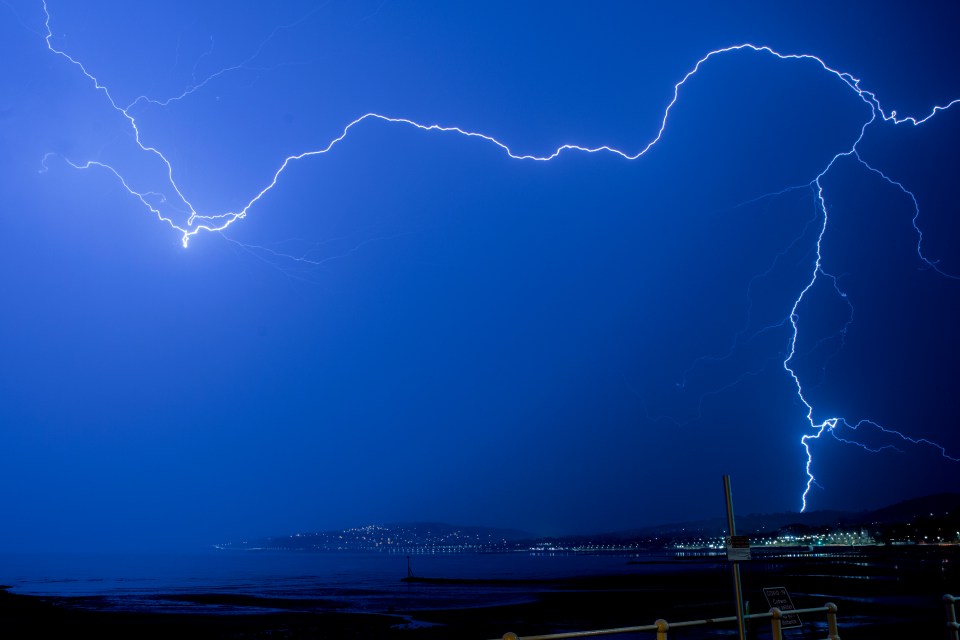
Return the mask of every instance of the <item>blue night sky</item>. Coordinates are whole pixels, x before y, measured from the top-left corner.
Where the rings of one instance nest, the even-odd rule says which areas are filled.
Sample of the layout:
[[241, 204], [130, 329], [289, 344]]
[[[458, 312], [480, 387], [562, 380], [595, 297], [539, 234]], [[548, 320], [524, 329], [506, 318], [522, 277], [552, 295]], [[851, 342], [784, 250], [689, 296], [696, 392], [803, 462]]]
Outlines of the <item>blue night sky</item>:
[[[42, 1], [0, 2], [0, 506], [1, 549], [156, 549], [394, 521], [430, 520], [522, 528], [540, 534], [593, 532], [722, 514], [722, 474], [730, 473], [740, 513], [836, 508], [862, 509], [960, 487], [958, 377], [960, 104], [913, 125], [960, 96], [956, 8], [943, 4], [790, 4], [495, 2], [72, 2], [48, 0], [50, 47]], [[567, 149], [550, 162], [515, 158], [489, 139], [371, 117], [357, 123], [327, 152], [282, 164], [290, 156], [324, 149], [367, 113], [480, 133], [504, 144], [514, 156], [550, 156], [562, 145], [609, 146], [637, 159]], [[745, 43], [818, 58], [794, 59], [750, 49], [708, 52]], [[676, 84], [703, 61], [684, 83], [657, 138]]]

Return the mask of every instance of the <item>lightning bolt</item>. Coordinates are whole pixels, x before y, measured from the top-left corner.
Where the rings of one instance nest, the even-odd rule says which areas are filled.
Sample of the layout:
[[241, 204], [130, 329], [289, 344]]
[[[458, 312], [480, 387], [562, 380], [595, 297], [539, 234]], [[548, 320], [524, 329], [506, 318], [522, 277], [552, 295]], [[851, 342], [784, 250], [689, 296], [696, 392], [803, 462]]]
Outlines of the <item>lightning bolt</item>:
[[857, 149], [869, 126], [880, 117], [895, 124], [907, 123], [916, 126], [928, 120], [939, 111], [946, 109], [959, 101], [955, 100], [944, 107], [936, 107], [923, 119], [909, 118], [897, 119], [895, 112], [885, 114], [875, 96], [859, 87], [859, 80], [850, 85], [872, 109], [871, 119], [862, 126], [860, 135], [849, 150], [836, 154], [813, 182], [817, 189], [817, 199], [821, 212], [822, 224], [816, 244], [816, 257], [811, 277], [794, 302], [789, 317], [792, 328], [788, 354], [783, 363], [783, 367], [795, 384], [798, 397], [807, 410], [806, 418], [813, 432], [800, 437], [806, 454], [805, 472], [807, 477], [806, 485], [801, 497], [801, 511], [806, 511], [810, 490], [817, 485], [812, 469], [813, 461], [810, 442], [828, 433], [841, 442], [854, 445], [872, 452], [896, 448], [891, 445], [878, 448], [872, 448], [858, 441], [837, 436], [837, 430], [845, 428], [854, 431], [865, 425], [910, 444], [930, 446], [936, 450], [946, 459], [957, 462], [960, 458], [950, 456], [942, 445], [924, 438], [912, 438], [896, 430], [887, 428], [869, 420], [862, 420], [854, 424], [841, 417], [831, 417], [819, 422], [814, 418], [814, 407], [807, 399], [799, 377], [790, 364], [796, 354], [796, 344], [799, 333], [799, 319], [798, 308], [821, 277], [829, 280], [837, 294], [847, 301], [851, 315], [841, 332], [845, 334], [852, 320], [853, 308], [836, 277], [823, 269], [822, 242], [828, 226], [829, 216], [822, 180], [841, 158], [852, 157], [891, 184], [896, 186], [911, 198], [915, 209], [912, 223], [918, 235], [917, 254], [922, 261], [943, 276], [953, 279], [958, 277], [942, 270], [922, 252], [923, 235], [917, 223], [919, 208], [915, 195], [898, 182], [862, 160]]
[[[104, 97], [111, 108], [126, 121], [140, 150], [160, 161], [165, 168], [167, 182], [175, 195], [172, 199], [155, 192], [137, 191], [115, 167], [96, 161], [77, 162], [64, 158], [68, 165], [79, 170], [101, 169], [111, 173], [123, 188], [160, 221], [179, 234], [182, 246], [186, 248], [193, 237], [203, 232], [220, 233], [246, 217], [257, 204], [275, 188], [290, 165], [309, 158], [326, 154], [345, 141], [354, 129], [376, 122], [413, 128], [427, 133], [452, 134], [495, 146], [511, 159], [519, 161], [548, 162], [566, 153], [612, 154], [626, 161], [634, 161], [644, 156], [660, 142], [685, 85], [714, 59], [740, 52], [772, 57], [785, 63], [805, 63], [815, 65], [844, 84], [854, 96], [869, 108], [869, 116], [861, 125], [859, 134], [849, 147], [833, 156], [824, 168], [807, 184], [785, 189], [811, 188], [814, 192], [818, 211], [819, 230], [815, 246], [815, 256], [808, 280], [794, 300], [788, 314], [781, 322], [761, 329], [758, 333], [790, 325], [790, 335], [782, 367], [795, 386], [797, 397], [805, 408], [810, 431], [800, 438], [806, 454], [806, 485], [801, 497], [801, 511], [807, 510], [810, 489], [818, 485], [814, 475], [811, 442], [828, 434], [838, 441], [872, 451], [899, 450], [892, 445], [871, 447], [853, 438], [859, 428], [872, 429], [907, 444], [932, 448], [948, 460], [960, 462], [960, 458], [951, 456], [942, 445], [924, 438], [914, 438], [869, 420], [851, 422], [839, 416], [818, 421], [794, 365], [800, 328], [799, 309], [812, 289], [822, 280], [827, 281], [839, 297], [846, 301], [850, 311], [849, 319], [839, 333], [842, 340], [853, 319], [853, 307], [837, 278], [823, 267], [822, 243], [828, 228], [829, 216], [823, 181], [840, 160], [853, 159], [909, 197], [914, 205], [913, 227], [917, 235], [917, 253], [921, 261], [942, 276], [953, 280], [960, 277], [947, 272], [923, 253], [923, 232], [918, 223], [920, 208], [916, 196], [904, 186], [861, 158], [858, 149], [869, 127], [882, 123], [917, 127], [958, 104], [960, 99], [936, 106], [923, 116], [899, 116], [895, 110], [885, 110], [875, 94], [861, 86], [861, 80], [849, 73], [834, 69], [818, 56], [810, 54], [783, 54], [770, 47], [748, 43], [734, 45], [707, 52], [673, 87], [672, 96], [665, 107], [656, 135], [638, 150], [631, 152], [605, 145], [592, 147], [564, 143], [545, 155], [518, 153], [505, 143], [487, 134], [435, 123], [425, 124], [406, 118], [368, 112], [347, 123], [339, 134], [323, 146], [287, 156], [268, 180], [242, 207], [232, 211], [202, 212], [197, 210], [177, 183], [174, 167], [161, 150], [144, 142], [133, 110], [138, 104], [148, 103], [162, 107], [187, 98], [221, 75], [243, 68], [256, 58], [268, 40], [280, 30], [298, 23], [276, 28], [253, 54], [241, 63], [222, 69], [193, 84], [178, 95], [160, 100], [141, 95], [125, 106], [121, 106], [106, 85], [80, 61], [55, 46], [47, 0], [42, 0], [46, 48], [77, 68]], [[163, 204], [185, 211], [186, 223], [179, 223], [160, 209]], [[305, 256], [284, 256], [297, 262], [315, 265], [321, 263]], [[263, 247], [244, 245], [231, 241], [245, 249], [279, 254]], [[735, 336], [730, 352], [734, 351], [745, 335], [742, 331]], [[42, 171], [46, 170], [51, 153], [42, 159]]]

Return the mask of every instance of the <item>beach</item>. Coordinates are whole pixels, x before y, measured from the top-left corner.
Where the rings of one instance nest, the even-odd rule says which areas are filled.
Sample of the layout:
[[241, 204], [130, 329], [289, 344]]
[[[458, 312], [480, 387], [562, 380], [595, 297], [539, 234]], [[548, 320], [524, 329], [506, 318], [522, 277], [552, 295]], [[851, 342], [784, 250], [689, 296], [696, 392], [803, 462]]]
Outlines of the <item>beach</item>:
[[[720, 559], [708, 557], [667, 562], [617, 558], [628, 568], [615, 575], [504, 579], [461, 579], [403, 586], [395, 603], [380, 611], [351, 608], [343, 598], [259, 596], [225, 590], [214, 592], [139, 593], [127, 596], [126, 609], [123, 595], [25, 595], [3, 591], [0, 595], [0, 634], [5, 638], [64, 637], [81, 633], [101, 638], [292, 638], [403, 638], [411, 640], [450, 638], [480, 639], [499, 638], [509, 630], [521, 636], [651, 624], [660, 617], [673, 622], [734, 615], [730, 567]], [[942, 594], [958, 590], [954, 549], [888, 549], [856, 550], [760, 559], [741, 564], [745, 597], [752, 613], [768, 611], [762, 588], [786, 586], [797, 608], [819, 607], [830, 601], [837, 605], [841, 638], [910, 636], [941, 637], [945, 622]], [[785, 632], [785, 637], [827, 636], [823, 614], [803, 615], [804, 628]], [[735, 625], [675, 630], [669, 637], [687, 638], [716, 637], [737, 633]], [[769, 622], [751, 625], [750, 633], [756, 637], [769, 637]], [[485, 596], [473, 607], [463, 601], [472, 587]], [[654, 638], [652, 632], [614, 636], [621, 638]], [[458, 594], [445, 600], [445, 588]]]

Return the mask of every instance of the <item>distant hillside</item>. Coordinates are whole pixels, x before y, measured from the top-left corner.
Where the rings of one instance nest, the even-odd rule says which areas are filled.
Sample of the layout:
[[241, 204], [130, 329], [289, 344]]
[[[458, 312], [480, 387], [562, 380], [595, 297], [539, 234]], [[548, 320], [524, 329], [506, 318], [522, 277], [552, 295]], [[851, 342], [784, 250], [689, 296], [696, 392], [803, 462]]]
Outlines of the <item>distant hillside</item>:
[[509, 541], [525, 540], [534, 537], [529, 532], [510, 528], [500, 528], [471, 525], [454, 525], [436, 522], [406, 522], [404, 523], [389, 523], [384, 526], [389, 529], [400, 530], [407, 530], [413, 532], [434, 532], [435, 534], [449, 537], [459, 534], [472, 536], [482, 539], [497, 539]]
[[[747, 534], [771, 532], [791, 524], [801, 523], [810, 526], [821, 526], [848, 522], [855, 515], [848, 512], [824, 510], [804, 513], [786, 512], [770, 514], [753, 514], [736, 517], [736, 526], [738, 534]], [[602, 534], [603, 539], [618, 539], [623, 540], [656, 536], [665, 537], [684, 537], [693, 535], [718, 536], [726, 534], [728, 525], [726, 518], [716, 518], [664, 524], [613, 532]]]
[[[727, 523], [725, 517], [667, 524], [597, 534], [543, 538], [520, 530], [477, 526], [466, 526], [435, 522], [416, 522], [370, 525], [349, 529], [309, 533], [300, 533], [248, 542], [217, 545], [221, 549], [253, 550], [258, 549], [300, 551], [370, 551], [404, 553], [415, 553], [427, 551], [458, 552], [484, 552], [526, 549], [547, 543], [568, 546], [622, 545], [626, 543], [648, 548], [674, 541], [699, 537], [716, 538], [727, 534]], [[856, 512], [824, 510], [805, 513], [790, 512], [737, 516], [737, 533], [743, 535], [775, 534], [785, 527], [846, 529], [911, 523], [923, 518], [934, 520], [955, 512], [960, 515], [960, 493], [943, 493], [908, 500], [875, 510]], [[891, 530], [890, 525], [881, 528]]]
[[381, 552], [414, 553], [427, 549], [449, 552], [502, 551], [514, 547], [517, 541], [533, 539], [532, 535], [523, 531], [479, 526], [463, 526], [432, 522], [416, 522], [412, 523], [395, 523], [384, 525], [369, 525], [349, 529], [307, 533], [300, 533], [240, 543], [229, 543], [216, 546], [221, 549], [252, 550], [323, 551], [374, 551]]
[[881, 523], [900, 522], [909, 522], [924, 516], [942, 516], [960, 508], [960, 493], [941, 493], [933, 495], [902, 501], [893, 505], [868, 512], [868, 521]]
[[[906, 500], [874, 510], [856, 512], [852, 511], [826, 510], [806, 512], [786, 512], [770, 514], [752, 514], [736, 517], [737, 532], [744, 535], [774, 532], [789, 525], [800, 524], [810, 527], [832, 526], [846, 526], [910, 522], [920, 517], [932, 515], [942, 516], [960, 507], [960, 493], [943, 493]], [[717, 518], [659, 525], [602, 534], [605, 539], [630, 539], [654, 536], [682, 536], [696, 534], [712, 536], [725, 534], [727, 530], [726, 518]]]

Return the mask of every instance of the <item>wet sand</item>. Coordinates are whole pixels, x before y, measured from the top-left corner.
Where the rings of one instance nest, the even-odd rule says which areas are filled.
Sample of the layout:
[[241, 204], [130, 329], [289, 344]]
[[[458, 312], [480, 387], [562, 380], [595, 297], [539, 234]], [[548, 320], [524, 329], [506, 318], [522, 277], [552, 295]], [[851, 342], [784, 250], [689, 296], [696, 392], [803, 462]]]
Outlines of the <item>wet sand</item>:
[[[452, 638], [484, 640], [512, 631], [520, 636], [650, 624], [659, 618], [675, 621], [734, 615], [730, 566], [713, 562], [691, 562], [681, 573], [673, 570], [607, 577], [603, 576], [524, 583], [525, 603], [472, 608], [384, 612], [380, 614], [350, 613], [337, 609], [335, 604], [319, 600], [265, 600], [246, 596], [223, 594], [179, 595], [159, 598], [253, 612], [243, 613], [158, 613], [148, 608], [134, 613], [98, 608], [98, 598], [41, 598], [0, 592], [0, 637], [11, 639], [81, 635], [107, 639], [132, 638], [214, 639], [283, 638], [376, 638], [417, 640]], [[944, 637], [945, 615], [941, 598], [944, 593], [960, 591], [957, 569], [939, 557], [911, 561], [903, 568], [889, 557], [879, 565], [855, 557], [757, 560], [742, 565], [744, 596], [755, 613], [768, 610], [761, 588], [787, 586], [797, 608], [818, 607], [829, 601], [839, 606], [840, 635], [845, 639], [888, 637]], [[804, 629], [787, 632], [786, 637], [826, 637], [825, 617], [811, 614], [804, 616]], [[717, 635], [709, 630], [677, 629], [669, 637], [691, 639]], [[760, 638], [769, 637], [769, 623], [763, 622], [751, 631]], [[614, 637], [654, 638], [653, 633]], [[735, 634], [735, 626], [725, 625], [722, 629]]]

